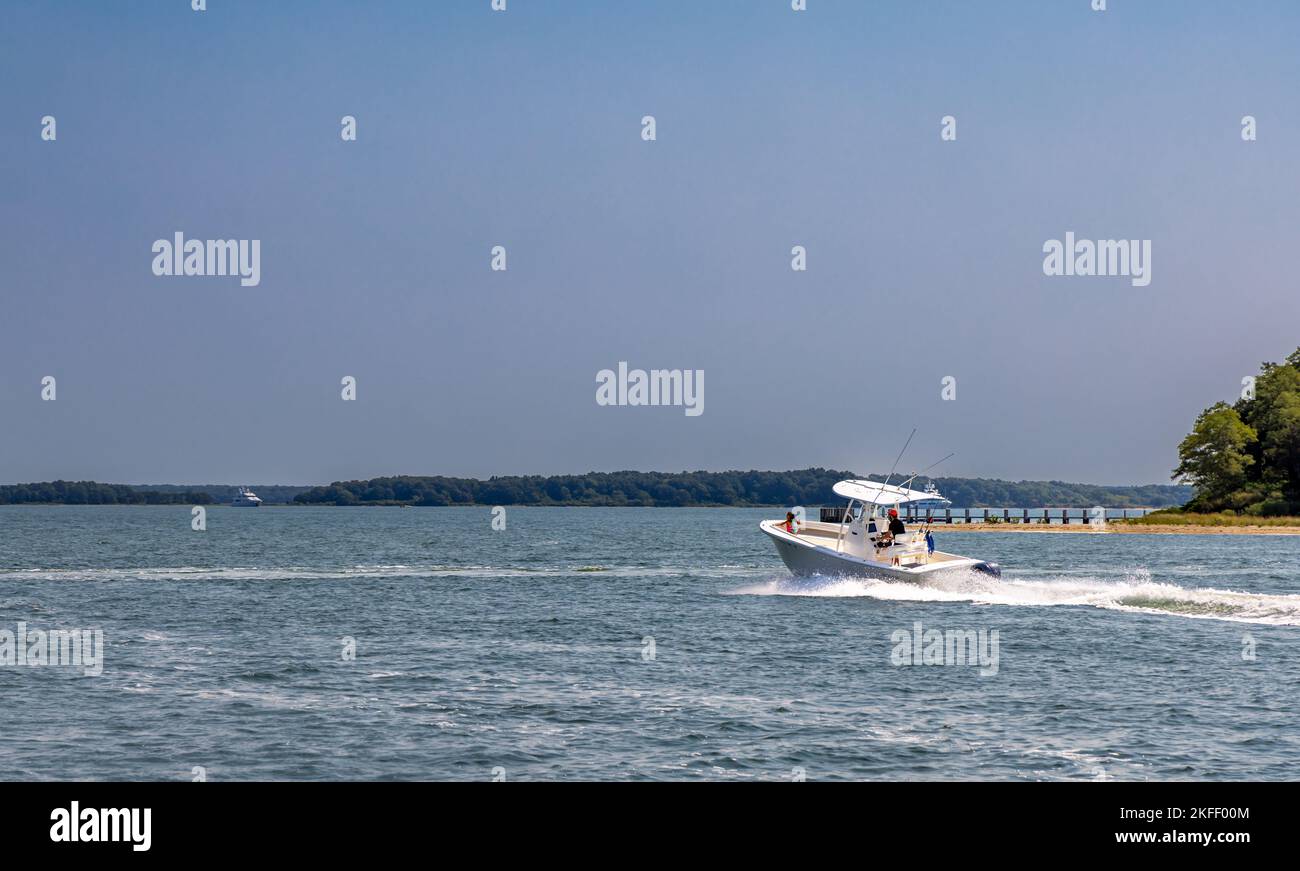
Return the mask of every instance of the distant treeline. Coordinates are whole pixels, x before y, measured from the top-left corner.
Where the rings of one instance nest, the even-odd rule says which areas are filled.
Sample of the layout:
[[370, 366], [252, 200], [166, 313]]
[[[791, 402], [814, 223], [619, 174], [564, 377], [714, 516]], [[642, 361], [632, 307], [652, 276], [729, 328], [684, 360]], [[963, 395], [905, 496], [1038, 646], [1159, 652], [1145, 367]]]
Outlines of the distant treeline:
[[[333, 483], [323, 487], [262, 485], [252, 488], [268, 503], [347, 505], [383, 505], [404, 504], [424, 506], [471, 505], [680, 506], [753, 506], [833, 505], [843, 501], [831, 491], [833, 484], [846, 478], [874, 477], [850, 472], [817, 468], [784, 472], [745, 471], [664, 473], [631, 471], [559, 476], [494, 477], [487, 480], [461, 478], [402, 476]], [[1193, 487], [1179, 485], [1103, 486], [1057, 482], [1012, 482], [995, 479], [935, 478], [936, 485], [955, 507], [1166, 507], [1182, 505], [1193, 497]], [[0, 504], [176, 504], [203, 505], [228, 502], [238, 488], [232, 485], [133, 485], [58, 481], [0, 486]]]
[[[690, 506], [755, 506], [832, 505], [844, 501], [831, 491], [836, 481], [863, 476], [849, 472], [817, 468], [782, 472], [748, 471], [664, 473], [628, 471], [579, 475], [498, 477], [482, 480], [464, 478], [400, 476], [341, 482], [307, 490], [294, 498], [304, 504], [355, 505], [406, 504], [424, 506], [471, 505]], [[937, 478], [934, 482], [954, 506], [967, 507], [1164, 507], [1181, 505], [1193, 496], [1193, 488], [1181, 485], [1103, 486], [1057, 482], [1012, 482], [993, 479]]]
[[0, 485], [0, 504], [63, 504], [86, 505], [139, 504], [178, 504], [201, 505], [211, 504], [214, 500], [210, 493], [182, 490], [167, 492], [139, 489], [130, 485], [108, 484], [90, 481], [54, 481], [48, 482], [7, 485]]
[[[239, 489], [238, 485], [224, 484], [185, 485], [156, 484], [134, 485], [137, 489], [165, 493], [195, 492], [208, 494], [216, 502], [229, 503]], [[253, 484], [248, 486], [267, 504], [291, 504], [296, 496], [311, 489], [308, 485], [283, 485]]]
[[1058, 507], [1085, 508], [1100, 506], [1119, 508], [1132, 507], [1172, 507], [1184, 504], [1195, 495], [1193, 486], [1156, 484], [1129, 486], [1108, 486], [1048, 481], [1027, 481], [1013, 482], [996, 479], [968, 478], [935, 478], [934, 482], [944, 497], [961, 507]]

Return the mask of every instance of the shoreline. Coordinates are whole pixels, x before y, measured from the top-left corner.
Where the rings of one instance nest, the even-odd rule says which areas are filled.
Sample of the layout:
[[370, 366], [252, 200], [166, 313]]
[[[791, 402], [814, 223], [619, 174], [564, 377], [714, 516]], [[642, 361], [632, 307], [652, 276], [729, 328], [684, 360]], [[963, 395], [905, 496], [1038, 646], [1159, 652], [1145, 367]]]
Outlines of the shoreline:
[[[1026, 534], [1165, 535], [1233, 535], [1300, 536], [1300, 524], [1291, 526], [1275, 525], [1152, 524], [1120, 520], [1110, 520], [1104, 525], [1078, 523], [1062, 524], [983, 522], [934, 523], [931, 528], [938, 533], [962, 533], [1001, 532]], [[479, 510], [489, 510], [495, 506], [484, 504], [470, 504], [439, 506], [415, 506], [407, 504], [379, 505], [371, 504], [342, 506], [326, 504], [266, 503], [258, 507], [265, 509], [404, 508]], [[751, 511], [762, 510], [777, 512], [773, 506], [698, 505], [694, 506], [612, 506], [590, 505], [514, 505], [507, 502], [503, 507], [511, 509], [565, 508], [574, 509], [644, 508], [677, 509], [723, 509]], [[160, 504], [125, 504], [21, 503], [0, 506], [0, 508], [46, 508], [57, 507], [189, 509], [194, 503], [180, 502]], [[224, 503], [210, 503], [203, 506], [208, 509], [245, 508]], [[924, 524], [920, 521], [909, 521], [909, 526]]]
[[1270, 535], [1291, 536], [1300, 535], [1300, 526], [1225, 526], [1182, 524], [1127, 524], [1122, 521], [1110, 521], [1103, 526], [1088, 524], [987, 524], [983, 523], [959, 524], [935, 524], [932, 529], [955, 532], [1002, 532], [1068, 534], [1122, 534], [1197, 535]]

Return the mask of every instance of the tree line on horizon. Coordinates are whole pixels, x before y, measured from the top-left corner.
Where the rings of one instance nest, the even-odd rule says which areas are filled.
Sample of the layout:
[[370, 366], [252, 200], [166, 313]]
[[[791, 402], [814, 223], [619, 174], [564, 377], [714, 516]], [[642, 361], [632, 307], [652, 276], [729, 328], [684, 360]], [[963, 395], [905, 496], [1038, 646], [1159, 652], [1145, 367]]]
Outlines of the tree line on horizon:
[[186, 490], [166, 493], [136, 488], [130, 485], [108, 484], [90, 481], [60, 481], [7, 485], [0, 485], [0, 504], [136, 505], [166, 505], [171, 504], [208, 505], [215, 501], [211, 493], [195, 490]]
[[[832, 492], [833, 485], [843, 479], [868, 477], [845, 471], [812, 468], [782, 472], [748, 471], [666, 473], [627, 471], [578, 475], [493, 477], [486, 480], [437, 476], [398, 476], [336, 482], [298, 494], [293, 500], [301, 504], [356, 505], [405, 504], [423, 506], [477, 505], [541, 505], [675, 507], [700, 506], [760, 507], [806, 505], [833, 505], [845, 501]], [[1103, 486], [1060, 482], [1004, 481], [995, 479], [935, 478], [934, 482], [944, 496], [960, 507], [1168, 507], [1181, 505], [1192, 497], [1192, 488], [1182, 485]]]
[[[252, 487], [268, 503], [316, 505], [523, 505], [685, 507], [697, 506], [772, 507], [834, 505], [844, 501], [830, 489], [839, 479], [868, 477], [883, 481], [883, 475], [865, 476], [846, 471], [816, 468], [781, 472], [751, 471], [665, 473], [632, 471], [554, 476], [503, 476], [485, 480], [439, 476], [396, 476], [334, 483], [319, 487], [264, 485]], [[1019, 481], [942, 477], [931, 479], [955, 507], [1166, 507], [1180, 506], [1192, 498], [1193, 488], [1183, 485], [1104, 486], [1050, 481]], [[227, 501], [236, 489], [230, 485], [123, 485], [84, 481], [57, 481], [0, 486], [0, 504], [146, 505], [206, 505]]]
[[1204, 513], [1230, 511], [1239, 515], [1280, 516], [1300, 514], [1300, 348], [1280, 363], [1265, 362], [1250, 388], [1232, 405], [1219, 401], [1200, 413], [1191, 431], [1179, 445], [1179, 462], [1172, 479], [1194, 483], [1197, 495], [1184, 507], [1189, 511]]
[[[228, 484], [197, 484], [185, 485], [163, 484], [146, 484], [144, 485], [131, 485], [138, 489], [163, 493], [200, 492], [209, 494], [216, 503], [228, 503], [236, 494], [240, 486]], [[298, 485], [266, 484], [254, 484], [249, 487], [267, 504], [281, 504], [292, 503], [295, 496], [312, 489], [310, 486]]]

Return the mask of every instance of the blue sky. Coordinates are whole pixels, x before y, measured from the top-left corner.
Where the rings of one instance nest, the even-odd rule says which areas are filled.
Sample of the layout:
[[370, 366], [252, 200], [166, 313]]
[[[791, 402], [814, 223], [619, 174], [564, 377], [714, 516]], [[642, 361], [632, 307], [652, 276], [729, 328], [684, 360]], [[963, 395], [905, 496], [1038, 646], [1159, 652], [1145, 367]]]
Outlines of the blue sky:
[[[1300, 206], [1300, 8], [1293, 3], [1123, 2], [1096, 13], [1087, 2], [810, 2], [803, 13], [781, 0], [616, 3], [513, 0], [498, 14], [483, 0], [373, 3], [212, 1], [198, 14], [183, 0], [121, 4], [14, 0], [0, 14], [0, 482], [85, 478], [125, 482], [315, 482], [388, 474], [486, 475], [624, 469], [887, 468], [912, 426], [920, 428], [905, 467], [957, 451], [944, 474], [1122, 483], [1166, 481], [1180, 439], [1204, 405], [1236, 396], [1242, 377], [1300, 346], [1300, 303], [1293, 262]], [[246, 288], [230, 278], [153, 276], [151, 244], [180, 230], [190, 238], [261, 239], [261, 285]], [[1152, 240], [1153, 281], [1044, 276], [1042, 244], [1065, 235]], [[596, 405], [596, 373], [625, 360], [633, 367], [704, 369], [706, 411]], [[358, 141], [340, 141], [341, 116], [357, 117]], [[791, 246], [807, 246], [808, 271], [790, 270]], [[507, 247], [508, 271], [489, 270], [489, 250]], [[1258, 141], [1242, 142], [1240, 118], [1257, 117]], [[957, 117], [957, 141], [940, 141], [942, 116]], [[358, 401], [340, 400], [342, 376], [357, 378]], [[641, 141], [641, 117], [656, 116], [658, 140]], [[41, 141], [42, 116], [57, 117], [57, 141]], [[44, 375], [57, 377], [57, 401], [40, 400]], [[941, 400], [942, 377], [957, 378], [957, 400]]]

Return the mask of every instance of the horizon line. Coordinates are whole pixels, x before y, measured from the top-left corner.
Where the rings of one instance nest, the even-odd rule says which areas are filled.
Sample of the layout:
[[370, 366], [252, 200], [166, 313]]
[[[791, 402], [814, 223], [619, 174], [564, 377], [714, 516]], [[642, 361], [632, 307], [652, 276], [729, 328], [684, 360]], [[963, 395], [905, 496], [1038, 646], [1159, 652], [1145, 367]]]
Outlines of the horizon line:
[[[158, 482], [122, 482], [116, 485], [136, 488], [147, 487], [226, 487], [235, 488], [243, 486], [280, 487], [324, 487], [350, 481], [367, 481], [379, 478], [442, 478], [479, 481], [506, 478], [546, 478], [625, 474], [627, 473], [669, 475], [756, 473], [783, 474], [808, 471], [818, 469], [855, 475], [851, 470], [840, 470], [819, 466], [809, 466], [796, 469], [742, 469], [708, 470], [704, 469], [675, 471], [624, 469], [609, 471], [599, 471], [552, 473], [500, 474], [484, 477], [444, 474], [383, 474], [366, 477], [338, 478], [320, 483], [299, 483], [263, 482], [259, 484], [214, 482], [192, 483]], [[927, 480], [969, 480], [1002, 481], [1014, 484], [1037, 483], [1054, 483], [1101, 487], [1193, 487], [1191, 484], [1176, 482], [1114, 483], [1098, 483], [1051, 478], [1009, 478], [955, 475], [916, 475]], [[26, 481], [0, 482], [0, 486], [16, 486], [63, 481], [114, 485], [116, 482], [87, 478], [51, 478], [44, 481]], [[879, 473], [867, 473], [858, 477], [884, 479], [886, 475]]]

